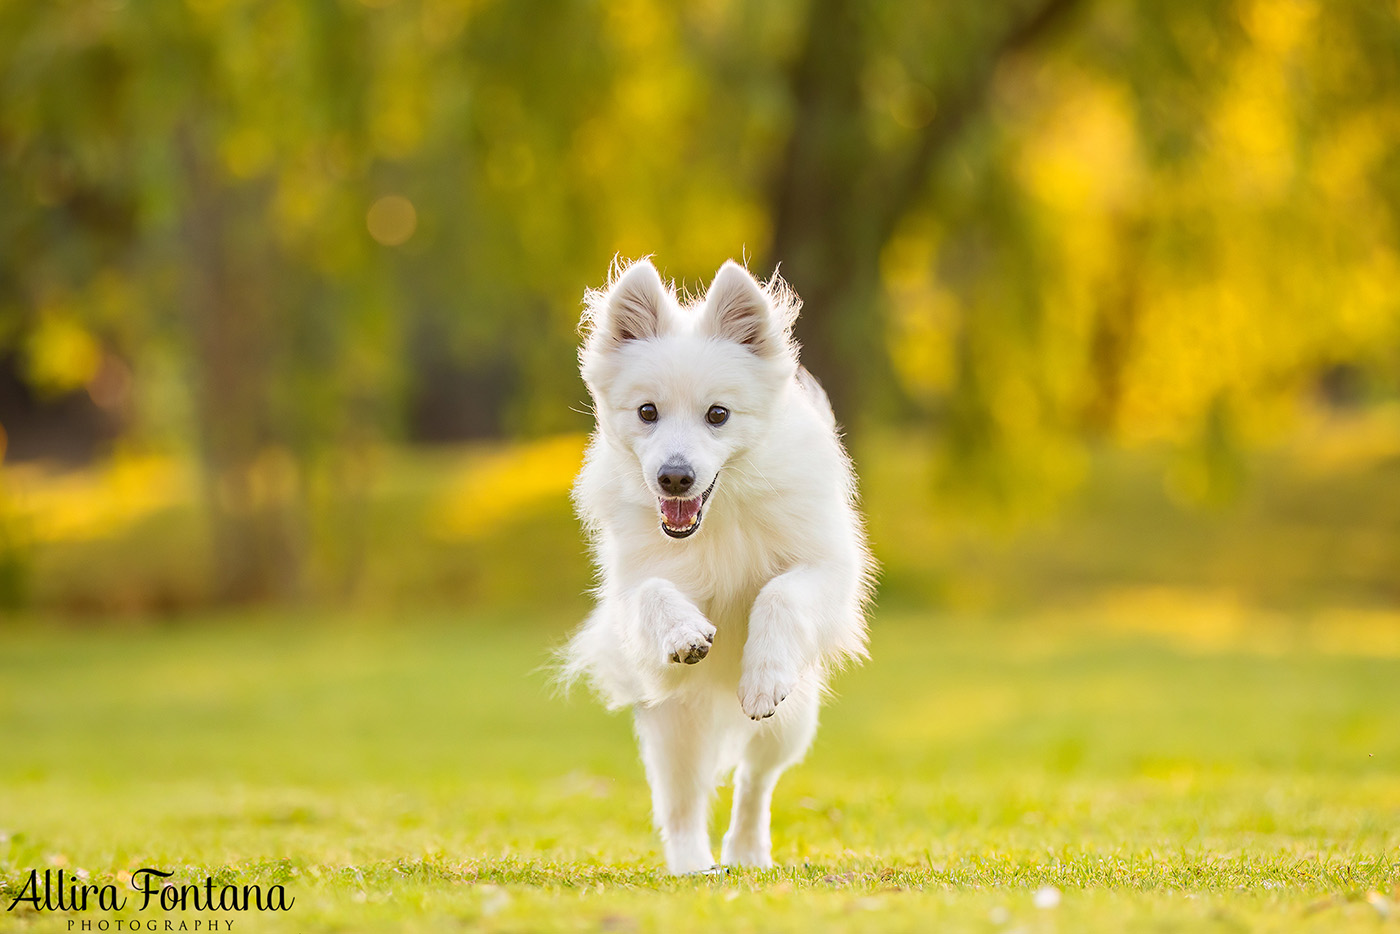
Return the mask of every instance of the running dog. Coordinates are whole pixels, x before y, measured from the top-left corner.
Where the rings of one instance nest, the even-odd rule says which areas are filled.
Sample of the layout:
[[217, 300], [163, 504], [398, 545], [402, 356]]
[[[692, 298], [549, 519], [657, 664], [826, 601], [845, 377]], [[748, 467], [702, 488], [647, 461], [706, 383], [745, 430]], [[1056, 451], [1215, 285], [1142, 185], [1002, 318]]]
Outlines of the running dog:
[[874, 571], [857, 505], [855, 478], [828, 399], [818, 382], [800, 365], [791, 332], [801, 304], [777, 275], [762, 285], [733, 260], [722, 265], [702, 300], [685, 302], [647, 259], [614, 269], [608, 287], [587, 293], [580, 362], [597, 423], [574, 489], [575, 504], [590, 537], [599, 579], [597, 607], [561, 652], [563, 680], [586, 679], [611, 708], [631, 706], [668, 869], [680, 875], [714, 867], [708, 829], [710, 803], [717, 782], [734, 770], [733, 812], [719, 857], [726, 866], [771, 867], [770, 800], [779, 775], [807, 752], [817, 728], [818, 710], [833, 670], [866, 654], [865, 612]]

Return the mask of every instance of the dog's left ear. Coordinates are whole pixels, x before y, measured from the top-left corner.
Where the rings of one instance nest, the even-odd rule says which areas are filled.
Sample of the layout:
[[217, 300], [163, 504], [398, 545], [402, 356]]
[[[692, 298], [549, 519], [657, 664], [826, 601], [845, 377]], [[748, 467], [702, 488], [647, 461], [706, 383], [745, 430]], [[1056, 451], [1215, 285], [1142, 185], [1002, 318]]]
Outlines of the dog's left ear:
[[777, 356], [787, 347], [787, 338], [775, 315], [768, 295], [744, 267], [730, 259], [720, 268], [706, 295], [702, 323], [702, 330], [711, 336], [739, 343], [760, 356]]

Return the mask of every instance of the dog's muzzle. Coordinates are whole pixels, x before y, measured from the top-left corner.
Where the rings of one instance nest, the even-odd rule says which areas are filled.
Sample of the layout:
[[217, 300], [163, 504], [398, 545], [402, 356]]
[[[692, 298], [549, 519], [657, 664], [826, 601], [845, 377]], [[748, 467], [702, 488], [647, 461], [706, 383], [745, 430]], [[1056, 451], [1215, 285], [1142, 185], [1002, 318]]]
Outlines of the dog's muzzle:
[[718, 473], [709, 486], [701, 495], [689, 498], [667, 497], [658, 497], [658, 503], [661, 513], [661, 529], [668, 536], [675, 539], [680, 539], [688, 537], [697, 531], [702, 520], [703, 508], [714, 489], [718, 478]]

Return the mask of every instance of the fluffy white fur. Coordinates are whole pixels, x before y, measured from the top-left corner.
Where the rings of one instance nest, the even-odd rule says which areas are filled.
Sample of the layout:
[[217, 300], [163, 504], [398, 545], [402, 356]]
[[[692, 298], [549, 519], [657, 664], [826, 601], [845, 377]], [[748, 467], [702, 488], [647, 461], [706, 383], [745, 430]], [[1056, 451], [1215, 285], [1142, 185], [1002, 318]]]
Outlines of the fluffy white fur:
[[[866, 653], [865, 609], [873, 567], [856, 504], [854, 477], [824, 391], [799, 365], [791, 331], [800, 302], [776, 275], [765, 287], [732, 260], [721, 267], [704, 299], [684, 305], [648, 260], [615, 269], [608, 288], [588, 294], [580, 368], [593, 399], [597, 426], [573, 494], [589, 531], [600, 576], [597, 607], [561, 653], [564, 679], [586, 678], [611, 708], [631, 705], [668, 866], [676, 874], [709, 869], [714, 863], [708, 833], [710, 799], [723, 774], [734, 769], [733, 814], [720, 851], [723, 865], [772, 866], [768, 808], [778, 775], [804, 755], [817, 729], [818, 709], [832, 668]], [[662, 531], [660, 470], [678, 464], [691, 468], [695, 493], [709, 489], [695, 534], [675, 539]], [[705, 417], [714, 404], [729, 410], [728, 421], [714, 426]], [[644, 422], [638, 409], [654, 404], [657, 419]]]

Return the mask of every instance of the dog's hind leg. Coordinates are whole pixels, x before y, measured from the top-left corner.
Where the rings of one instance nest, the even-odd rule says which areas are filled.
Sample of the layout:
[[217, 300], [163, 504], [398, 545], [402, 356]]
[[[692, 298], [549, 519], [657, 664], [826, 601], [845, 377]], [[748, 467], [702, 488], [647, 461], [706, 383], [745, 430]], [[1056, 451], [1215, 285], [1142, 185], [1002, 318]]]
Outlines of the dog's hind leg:
[[635, 710], [635, 722], [643, 760], [652, 793], [654, 818], [661, 835], [669, 871], [677, 875], [711, 868], [714, 864], [709, 842], [708, 826], [710, 802], [715, 786], [719, 752], [718, 738], [711, 705], [698, 698], [673, 698], [650, 705], [638, 705]]
[[773, 790], [782, 772], [801, 759], [810, 745], [817, 727], [819, 699], [817, 690], [809, 684], [800, 684], [773, 718], [762, 721], [747, 744], [734, 776], [733, 808], [729, 828], [723, 839], [721, 860], [724, 865], [770, 868], [773, 864], [771, 853], [770, 808]]

